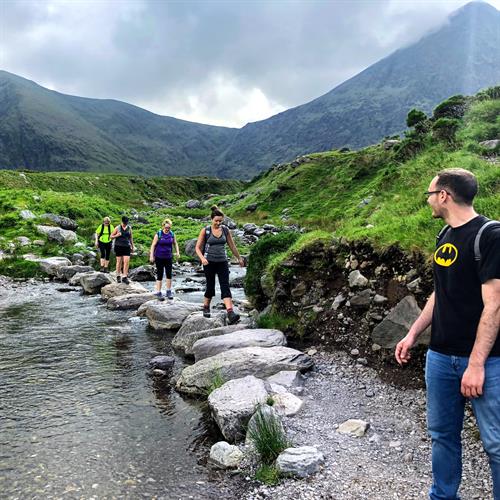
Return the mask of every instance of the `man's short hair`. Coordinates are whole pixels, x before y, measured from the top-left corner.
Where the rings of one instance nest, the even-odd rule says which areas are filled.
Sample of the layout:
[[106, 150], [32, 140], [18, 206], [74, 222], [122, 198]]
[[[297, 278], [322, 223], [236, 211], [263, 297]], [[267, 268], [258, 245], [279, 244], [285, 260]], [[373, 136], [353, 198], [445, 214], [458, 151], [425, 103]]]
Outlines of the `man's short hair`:
[[459, 168], [450, 168], [442, 171], [437, 174], [438, 179], [435, 186], [439, 189], [443, 189], [447, 191], [452, 195], [455, 202], [459, 204], [471, 206], [474, 198], [478, 191], [478, 185], [477, 180], [473, 173], [467, 170]]

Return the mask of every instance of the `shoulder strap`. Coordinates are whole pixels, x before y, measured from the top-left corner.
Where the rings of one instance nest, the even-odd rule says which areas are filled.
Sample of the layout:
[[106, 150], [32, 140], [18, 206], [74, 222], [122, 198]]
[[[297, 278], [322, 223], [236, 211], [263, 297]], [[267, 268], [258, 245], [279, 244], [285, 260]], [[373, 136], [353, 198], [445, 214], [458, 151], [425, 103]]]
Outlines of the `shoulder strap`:
[[211, 233], [211, 226], [206, 226], [205, 229], [205, 240], [207, 240]]
[[481, 236], [483, 232], [488, 226], [499, 223], [498, 221], [494, 220], [490, 220], [488, 219], [480, 228], [477, 234], [476, 235], [474, 242], [474, 257], [475, 261], [481, 261], [480, 242]]
[[229, 230], [227, 226], [223, 225], [222, 224], [222, 229], [224, 234], [227, 240], [227, 237]]
[[449, 229], [450, 227], [449, 225], [445, 225], [439, 232], [436, 237], [436, 244], [443, 238]]
[[98, 227], [100, 227], [99, 239], [101, 238], [104, 232], [104, 224], [102, 224]]
[[162, 231], [161, 229], [157, 231], [157, 236], [159, 240], [161, 237]]

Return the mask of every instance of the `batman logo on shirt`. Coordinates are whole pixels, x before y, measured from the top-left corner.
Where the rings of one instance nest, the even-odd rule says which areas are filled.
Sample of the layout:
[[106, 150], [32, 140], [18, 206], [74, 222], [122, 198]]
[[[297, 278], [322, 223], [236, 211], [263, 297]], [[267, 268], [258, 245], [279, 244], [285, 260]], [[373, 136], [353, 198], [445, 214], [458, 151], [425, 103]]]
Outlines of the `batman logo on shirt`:
[[442, 245], [435, 251], [434, 255], [434, 259], [435, 263], [443, 267], [448, 267], [452, 265], [456, 260], [458, 256], [458, 250], [452, 243], [447, 243]]

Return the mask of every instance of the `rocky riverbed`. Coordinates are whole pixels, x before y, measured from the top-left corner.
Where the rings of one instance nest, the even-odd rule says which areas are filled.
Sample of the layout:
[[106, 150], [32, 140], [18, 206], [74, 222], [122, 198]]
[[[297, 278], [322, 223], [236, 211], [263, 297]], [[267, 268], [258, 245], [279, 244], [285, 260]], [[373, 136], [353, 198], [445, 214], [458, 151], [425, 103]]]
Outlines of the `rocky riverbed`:
[[[354, 500], [425, 499], [431, 480], [430, 444], [425, 425], [425, 391], [421, 389], [409, 389], [383, 383], [374, 370], [359, 363], [349, 355], [341, 352], [329, 353], [321, 352], [314, 355], [315, 370], [307, 374], [303, 398], [305, 402], [303, 409], [294, 417], [285, 420], [288, 435], [295, 445], [314, 445], [325, 455], [325, 465], [321, 472], [305, 480], [284, 480], [277, 486], [254, 485], [241, 496], [247, 500], [260, 500], [266, 498], [285, 500], [350, 499]], [[465, 500], [492, 498], [489, 466], [478, 435], [472, 414], [469, 410], [464, 427], [464, 465], [461, 498]], [[371, 425], [363, 438], [337, 433], [338, 426], [348, 419], [362, 419]]]

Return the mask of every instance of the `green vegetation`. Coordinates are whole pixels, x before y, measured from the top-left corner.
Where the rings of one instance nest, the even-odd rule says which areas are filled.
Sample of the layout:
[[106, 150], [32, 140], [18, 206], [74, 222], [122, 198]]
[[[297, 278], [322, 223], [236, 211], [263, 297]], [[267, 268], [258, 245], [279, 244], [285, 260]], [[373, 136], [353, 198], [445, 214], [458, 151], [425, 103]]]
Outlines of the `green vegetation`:
[[209, 396], [212, 392], [221, 387], [226, 382], [223, 377], [222, 372], [220, 367], [217, 367], [213, 375], [208, 388], [207, 387], [206, 395]]
[[291, 445], [287, 438], [281, 423], [278, 418], [271, 414], [263, 413], [262, 408], [259, 407], [254, 416], [254, 425], [248, 429], [248, 434], [263, 464], [272, 465], [282, 451], [283, 451]]
[[255, 479], [260, 482], [267, 485], [275, 485], [279, 483], [280, 473], [277, 468], [273, 465], [261, 464], [257, 469], [255, 475]]
[[[257, 321], [258, 328], [263, 328], [276, 329], [285, 332], [294, 325], [295, 319], [291, 317], [284, 316], [279, 313], [275, 312], [271, 312], [269, 313], [260, 315]], [[254, 301], [261, 297], [261, 294], [257, 292], [259, 295], [248, 294]]]

